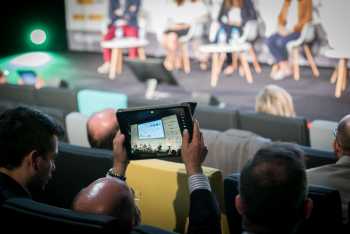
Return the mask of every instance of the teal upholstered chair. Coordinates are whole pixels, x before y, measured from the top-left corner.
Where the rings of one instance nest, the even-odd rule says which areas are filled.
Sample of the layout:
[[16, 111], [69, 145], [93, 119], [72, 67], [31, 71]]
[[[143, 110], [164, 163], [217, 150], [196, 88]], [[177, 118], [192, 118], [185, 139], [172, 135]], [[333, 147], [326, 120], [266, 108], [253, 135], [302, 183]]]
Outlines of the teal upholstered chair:
[[124, 94], [112, 92], [101, 91], [85, 89], [80, 91], [79, 90], [78, 95], [77, 94], [79, 112], [82, 114], [90, 116], [99, 111], [109, 108], [114, 108], [118, 109], [121, 108], [127, 108], [127, 96]]

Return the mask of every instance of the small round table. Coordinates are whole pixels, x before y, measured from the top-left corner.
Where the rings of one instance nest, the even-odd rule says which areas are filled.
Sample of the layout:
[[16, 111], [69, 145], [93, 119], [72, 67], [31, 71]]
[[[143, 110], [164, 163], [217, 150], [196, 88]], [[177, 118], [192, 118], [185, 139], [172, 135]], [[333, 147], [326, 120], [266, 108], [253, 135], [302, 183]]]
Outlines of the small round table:
[[[248, 51], [252, 46], [248, 43], [240, 43], [242, 44], [234, 43], [228, 44], [208, 44], [199, 46], [199, 51], [205, 53], [213, 53], [212, 63], [211, 84], [212, 87], [216, 87], [220, 72], [225, 58], [227, 53], [239, 52], [241, 61], [246, 78], [249, 84], [253, 82], [253, 80], [249, 66], [244, 54], [244, 51]], [[233, 58], [233, 63], [235, 70], [237, 67], [237, 62], [236, 58]], [[220, 57], [219, 55], [220, 52]]]
[[149, 44], [149, 40], [145, 39], [141, 39], [134, 37], [125, 37], [123, 38], [115, 38], [111, 40], [101, 42], [101, 47], [104, 48], [112, 49], [111, 62], [109, 77], [110, 79], [114, 79], [116, 75], [117, 74], [121, 74], [122, 70], [122, 49], [124, 48], [128, 48], [137, 47], [138, 55], [141, 60], [145, 60], [146, 58], [143, 48], [143, 46], [145, 46]]

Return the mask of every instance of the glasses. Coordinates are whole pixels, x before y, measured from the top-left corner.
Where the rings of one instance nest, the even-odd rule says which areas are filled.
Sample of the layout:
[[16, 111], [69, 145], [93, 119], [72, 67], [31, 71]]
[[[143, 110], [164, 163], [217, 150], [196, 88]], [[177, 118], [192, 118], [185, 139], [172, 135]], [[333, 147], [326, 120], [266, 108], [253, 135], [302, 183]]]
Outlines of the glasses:
[[334, 135], [337, 140], [338, 145], [340, 148], [339, 140], [337, 138], [337, 129], [334, 129], [333, 134], [334, 132]]
[[135, 204], [138, 205], [141, 199], [141, 192], [138, 190], [131, 190], [133, 191], [134, 199]]

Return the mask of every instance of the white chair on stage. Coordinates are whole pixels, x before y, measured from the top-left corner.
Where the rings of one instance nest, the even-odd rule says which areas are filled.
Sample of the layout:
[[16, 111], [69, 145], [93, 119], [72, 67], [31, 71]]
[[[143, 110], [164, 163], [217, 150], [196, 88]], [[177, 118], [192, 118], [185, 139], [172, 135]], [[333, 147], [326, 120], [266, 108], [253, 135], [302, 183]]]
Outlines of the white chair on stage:
[[261, 17], [260, 17], [258, 12], [257, 11], [258, 19], [256, 20], [251, 20], [247, 21], [244, 27], [243, 33], [241, 37], [238, 40], [238, 44], [242, 44], [246, 42], [250, 44], [251, 46], [249, 50], [249, 53], [252, 58], [253, 65], [255, 70], [257, 73], [261, 73], [261, 69], [256, 57], [253, 47], [251, 43], [251, 42], [255, 40], [260, 36], [264, 36], [265, 32], [265, 24]]
[[324, 22], [323, 25], [327, 33], [328, 43], [331, 48], [325, 52], [325, 56], [329, 58], [339, 59], [338, 65], [337, 65], [333, 74], [330, 81], [333, 85], [336, 81], [335, 97], [339, 98], [341, 96], [341, 92], [345, 90], [346, 86], [347, 73], [346, 60], [350, 58], [350, 52], [349, 43], [350, 33], [348, 25], [349, 22], [348, 15], [350, 7], [350, 1], [346, 0], [339, 0], [335, 2], [331, 1], [322, 1], [321, 13], [322, 18]]
[[295, 80], [299, 80], [300, 76], [299, 68], [298, 55], [299, 54], [298, 49], [299, 46], [303, 46], [304, 51], [314, 74], [317, 78], [319, 76], [319, 72], [309, 48], [307, 44], [311, 42], [315, 39], [316, 35], [316, 26], [317, 25], [312, 22], [310, 22], [305, 24], [302, 30], [300, 37], [296, 40], [291, 41], [287, 43], [287, 49], [290, 53], [291, 58], [293, 63], [292, 72], [294, 72], [294, 78]]
[[185, 73], [190, 73], [190, 62], [188, 52], [188, 46], [187, 42], [191, 41], [192, 43], [192, 45], [195, 51], [196, 56], [198, 57], [198, 48], [197, 43], [193, 40], [191, 39], [194, 37], [196, 30], [198, 24], [206, 22], [206, 20], [196, 19], [191, 23], [188, 34], [187, 34], [183, 36], [179, 37], [179, 42], [181, 46], [182, 56], [184, 68]]

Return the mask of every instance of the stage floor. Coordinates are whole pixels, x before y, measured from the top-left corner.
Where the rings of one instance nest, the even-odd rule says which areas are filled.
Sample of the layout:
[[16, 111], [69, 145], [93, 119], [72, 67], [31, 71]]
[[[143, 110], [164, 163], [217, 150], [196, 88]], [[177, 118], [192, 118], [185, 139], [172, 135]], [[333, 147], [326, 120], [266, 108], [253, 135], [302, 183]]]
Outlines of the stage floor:
[[[158, 85], [158, 91], [170, 93], [170, 98], [179, 102], [187, 101], [191, 101], [191, 93], [195, 91], [209, 93], [217, 98], [228, 106], [232, 106], [242, 110], [253, 110], [255, 105], [255, 98], [258, 92], [265, 86], [269, 84], [275, 84], [280, 86], [287, 90], [291, 95], [294, 101], [295, 112], [299, 116], [304, 116], [309, 122], [318, 119], [329, 120], [338, 122], [341, 118], [350, 113], [350, 90], [349, 85], [342, 93], [340, 98], [335, 98], [335, 85], [330, 83], [330, 78], [333, 72], [333, 68], [319, 68], [320, 74], [319, 78], [314, 76], [310, 67], [300, 67], [300, 81], [295, 81], [292, 76], [280, 81], [275, 81], [268, 77], [272, 66], [261, 64], [262, 71], [259, 75], [255, 72], [251, 64], [250, 65], [254, 82], [250, 84], [236, 72], [229, 76], [220, 74], [217, 86], [213, 89], [210, 85], [211, 69], [211, 63], [206, 71], [202, 71], [196, 61], [191, 60], [191, 73], [187, 74], [182, 70], [173, 73], [173, 74], [180, 86], [174, 86], [162, 84]], [[129, 69], [125, 63], [123, 66], [121, 75], [117, 75], [114, 80], [110, 80], [107, 73], [104, 75], [97, 73], [97, 69], [102, 63], [102, 53], [70, 52], [60, 52], [58, 53], [50, 53], [53, 58], [48, 66], [39, 71], [44, 79], [48, 79], [52, 77], [58, 77], [67, 81], [72, 87], [80, 89], [92, 89], [124, 93], [130, 96], [136, 96], [143, 97], [147, 87], [146, 83], [139, 82]], [[13, 79], [9, 81], [13, 84]]]

